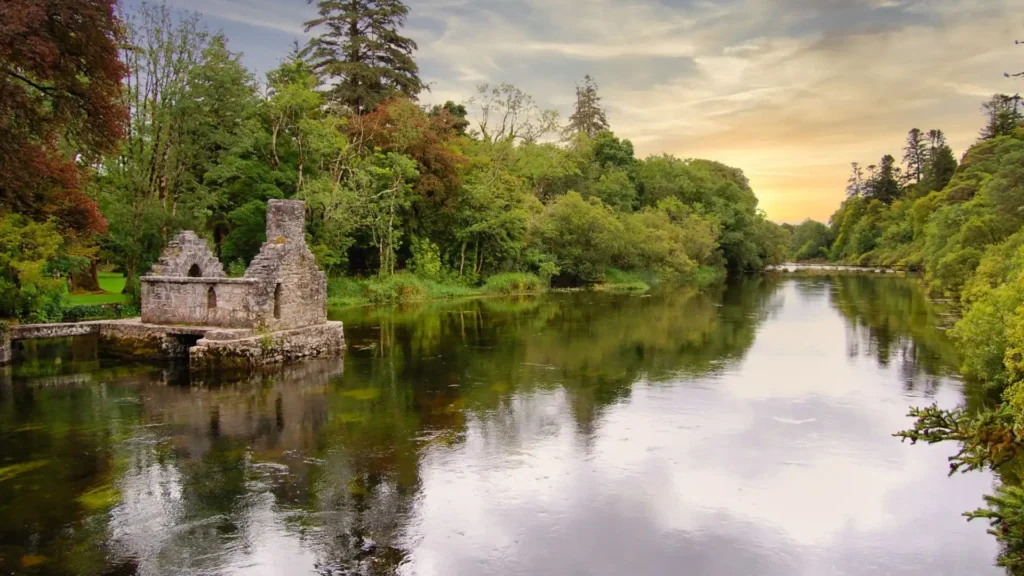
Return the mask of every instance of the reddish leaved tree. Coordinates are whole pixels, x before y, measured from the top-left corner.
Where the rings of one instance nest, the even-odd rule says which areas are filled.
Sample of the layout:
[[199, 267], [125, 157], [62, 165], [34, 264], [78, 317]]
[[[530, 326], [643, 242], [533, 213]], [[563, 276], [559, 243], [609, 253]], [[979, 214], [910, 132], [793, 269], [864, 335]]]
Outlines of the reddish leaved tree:
[[127, 70], [117, 54], [124, 30], [115, 13], [116, 0], [3, 0], [0, 4], [0, 211], [15, 211], [36, 219], [56, 218], [65, 234], [73, 235], [104, 232], [107, 225], [95, 202], [82, 191], [79, 163], [88, 163], [113, 150], [124, 135], [127, 113], [121, 98], [121, 82]]
[[450, 195], [459, 188], [459, 167], [468, 160], [458, 152], [454, 142], [458, 136], [458, 118], [443, 110], [436, 114], [430, 114], [408, 99], [392, 99], [382, 103], [371, 113], [361, 116], [353, 116], [350, 120], [349, 136], [355, 145], [404, 154], [415, 160], [420, 174], [414, 188], [417, 194], [446, 209]]

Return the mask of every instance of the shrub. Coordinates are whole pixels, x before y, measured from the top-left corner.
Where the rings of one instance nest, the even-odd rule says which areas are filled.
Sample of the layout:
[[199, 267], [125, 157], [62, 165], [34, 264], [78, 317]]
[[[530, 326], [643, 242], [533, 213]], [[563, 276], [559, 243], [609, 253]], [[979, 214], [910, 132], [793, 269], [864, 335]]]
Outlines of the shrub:
[[487, 293], [504, 294], [517, 294], [543, 291], [546, 287], [545, 283], [537, 276], [529, 273], [504, 273], [490, 276], [483, 287], [483, 291]]
[[93, 320], [118, 319], [136, 317], [140, 315], [140, 311], [137, 305], [130, 304], [94, 304], [90, 305], [78, 305], [66, 307], [63, 312], [63, 320], [69, 322], [73, 322]]
[[382, 279], [369, 279], [366, 284], [364, 294], [370, 303], [377, 304], [385, 304], [424, 299], [427, 290], [420, 279], [410, 274], [396, 274]]
[[426, 238], [413, 238], [411, 242], [411, 246], [412, 257], [411, 268], [414, 273], [421, 278], [436, 280], [440, 278], [442, 269], [441, 256], [440, 250], [437, 245]]

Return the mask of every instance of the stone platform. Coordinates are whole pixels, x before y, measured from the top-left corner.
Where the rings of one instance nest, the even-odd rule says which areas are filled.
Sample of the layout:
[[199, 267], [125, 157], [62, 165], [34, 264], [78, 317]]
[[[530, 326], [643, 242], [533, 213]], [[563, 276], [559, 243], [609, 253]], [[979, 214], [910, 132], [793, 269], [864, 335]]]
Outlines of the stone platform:
[[[128, 359], [188, 359], [190, 368], [198, 371], [243, 368], [282, 363], [308, 358], [328, 357], [342, 354], [344, 349], [343, 326], [341, 322], [332, 322], [288, 330], [264, 331], [203, 326], [147, 324], [137, 318], [133, 319], [54, 324], [43, 324], [12, 326], [9, 333], [10, 341], [33, 339], [97, 335], [103, 354]], [[6, 357], [0, 353], [0, 359], [9, 359], [9, 348]]]

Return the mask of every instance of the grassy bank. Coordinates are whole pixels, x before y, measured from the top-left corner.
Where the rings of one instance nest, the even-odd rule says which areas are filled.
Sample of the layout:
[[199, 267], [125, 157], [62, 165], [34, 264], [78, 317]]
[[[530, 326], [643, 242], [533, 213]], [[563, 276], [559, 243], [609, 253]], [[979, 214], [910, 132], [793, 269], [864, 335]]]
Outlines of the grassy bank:
[[70, 306], [90, 305], [113, 304], [123, 304], [128, 302], [128, 297], [121, 293], [125, 286], [126, 279], [121, 273], [105, 272], [99, 272], [98, 277], [99, 285], [103, 292], [95, 293], [73, 293], [69, 295], [68, 302]]
[[519, 273], [501, 274], [490, 277], [484, 285], [478, 287], [450, 281], [441, 281], [423, 278], [410, 273], [399, 273], [387, 278], [371, 278], [335, 277], [328, 280], [328, 305], [334, 307], [369, 305], [391, 305], [409, 302], [448, 300], [494, 294], [524, 294], [541, 292], [548, 287], [536, 275]]
[[[488, 277], [482, 285], [471, 285], [454, 281], [442, 281], [423, 278], [409, 272], [402, 272], [387, 278], [332, 277], [328, 282], [328, 305], [333, 308], [371, 305], [380, 306], [414, 302], [439, 301], [486, 296], [519, 295], [540, 293], [550, 289], [550, 283], [533, 274], [513, 272], [498, 274]], [[653, 271], [625, 271], [610, 268], [604, 273], [602, 282], [589, 287], [595, 290], [625, 292], [645, 292], [660, 284], [668, 284]], [[723, 281], [724, 273], [719, 268], [703, 267], [694, 272], [687, 282], [680, 285], [701, 288]]]

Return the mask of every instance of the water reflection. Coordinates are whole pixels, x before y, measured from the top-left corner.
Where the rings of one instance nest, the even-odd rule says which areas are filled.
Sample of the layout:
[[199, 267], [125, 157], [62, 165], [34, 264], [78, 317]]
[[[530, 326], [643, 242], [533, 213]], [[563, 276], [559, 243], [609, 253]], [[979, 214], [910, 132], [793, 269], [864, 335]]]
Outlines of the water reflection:
[[383, 311], [351, 310], [341, 313], [350, 350], [345, 360], [306, 363], [232, 382], [192, 381], [175, 367], [108, 365], [82, 343], [57, 343], [24, 352], [29, 361], [3, 374], [0, 386], [0, 572], [75, 574], [541, 574], [556, 573], [835, 574], [988, 574], [995, 550], [982, 525], [964, 523], [959, 513], [977, 505], [990, 479], [982, 474], [946, 479], [941, 475], [949, 447], [905, 447], [888, 435], [905, 425], [905, 410], [927, 396], [947, 405], [963, 401], [948, 341], [934, 326], [934, 311], [911, 283], [892, 278], [844, 279], [754, 280], [713, 293], [669, 292], [643, 296], [581, 292], [515, 300], [476, 300]]

